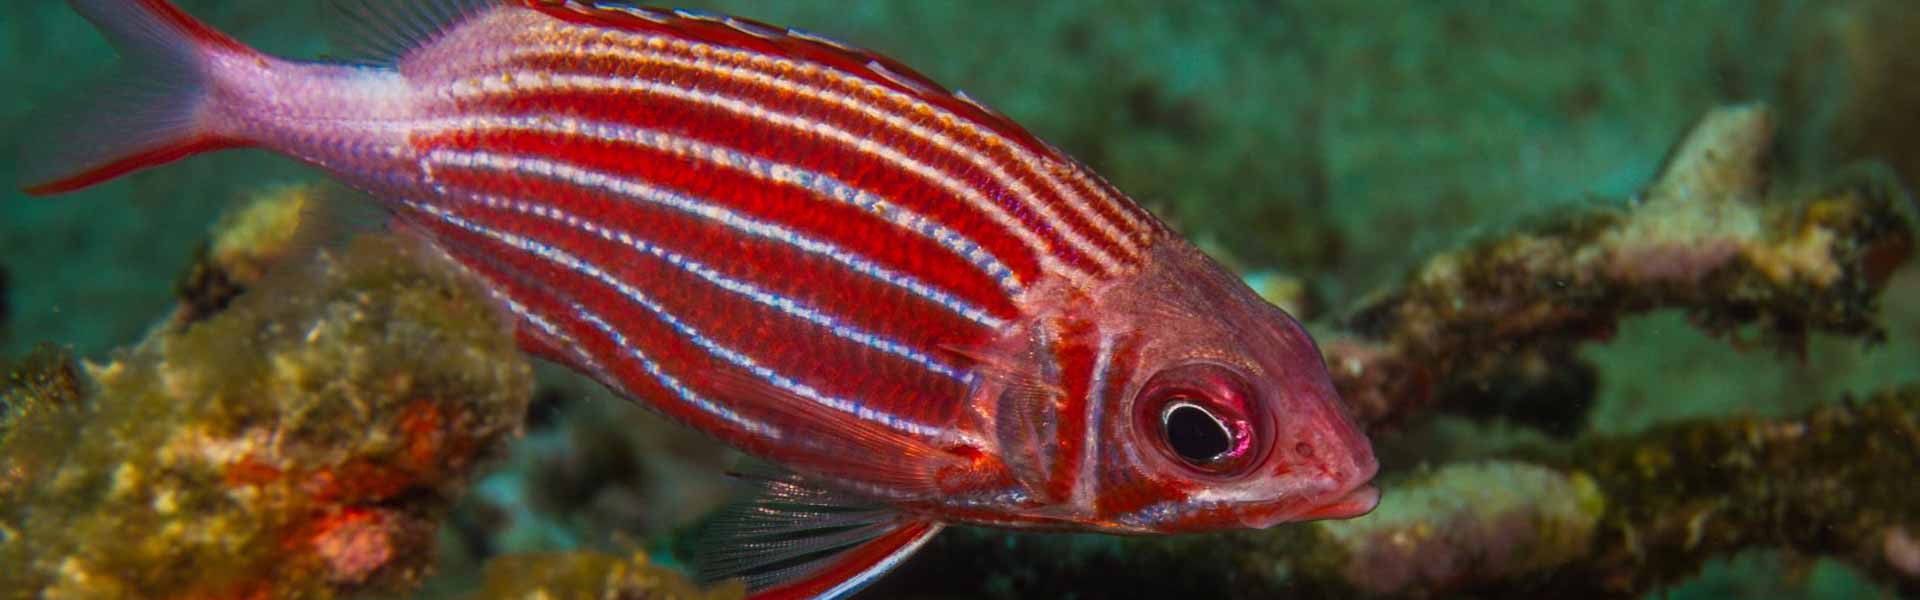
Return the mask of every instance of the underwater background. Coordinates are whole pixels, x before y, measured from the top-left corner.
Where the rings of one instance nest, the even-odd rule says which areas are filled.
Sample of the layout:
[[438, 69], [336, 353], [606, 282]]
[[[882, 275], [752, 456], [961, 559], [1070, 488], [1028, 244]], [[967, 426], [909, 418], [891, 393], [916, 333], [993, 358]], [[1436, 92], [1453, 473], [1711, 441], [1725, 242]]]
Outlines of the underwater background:
[[[680, 3], [801, 28], [883, 52], [997, 108], [1103, 174], [1310, 324], [1382, 457], [1382, 509], [1355, 521], [1162, 540], [968, 531], [942, 537], [865, 597], [1151, 597], [1198, 591], [1241, 597], [1436, 597], [1883, 598], [1920, 590], [1920, 268], [1911, 266], [1920, 149], [1920, 4], [1908, 0], [1488, 1], [888, 1]], [[350, 193], [290, 161], [247, 150], [196, 158], [70, 195], [0, 201], [0, 427], [0, 597], [138, 595], [456, 597], [599, 585], [688, 597], [704, 593], [673, 576], [679, 541], [731, 493], [728, 451], [548, 364], [528, 369], [459, 282], [409, 265], [405, 246], [378, 240], [341, 244], [336, 261], [276, 279], [288, 218], [308, 202], [352, 202]], [[29, 116], [111, 71], [110, 48], [60, 1], [0, 4], [0, 140], [27, 153], [61, 127]], [[326, 56], [333, 20], [320, 0], [181, 0], [185, 10], [277, 56]], [[214, 475], [196, 474], [184, 450], [273, 419], [299, 420], [298, 456], [337, 487], [276, 487], [285, 469], [250, 468], [241, 445]], [[406, 394], [316, 382], [407, 379]], [[457, 424], [455, 439], [409, 437], [425, 422]], [[422, 408], [409, 393], [466, 399], [449, 408]], [[414, 327], [441, 337], [395, 341]]]

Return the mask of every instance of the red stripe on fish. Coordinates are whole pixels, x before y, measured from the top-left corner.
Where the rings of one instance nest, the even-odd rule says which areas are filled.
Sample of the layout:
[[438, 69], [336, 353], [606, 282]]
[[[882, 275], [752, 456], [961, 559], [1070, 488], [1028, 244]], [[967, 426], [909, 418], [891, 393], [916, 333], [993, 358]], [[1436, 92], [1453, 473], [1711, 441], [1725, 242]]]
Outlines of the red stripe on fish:
[[1068, 164], [1029, 158], [1030, 164], [1021, 161], [1015, 145], [968, 138], [964, 126], [931, 118], [922, 112], [874, 98], [869, 87], [833, 81], [804, 71], [784, 73], [780, 78], [725, 55], [700, 57], [699, 53], [645, 50], [603, 43], [583, 43], [581, 48], [544, 48], [489, 67], [557, 78], [592, 78], [609, 77], [663, 81], [718, 78], [721, 85], [703, 90], [713, 95], [758, 102], [772, 110], [799, 115], [820, 123], [831, 123], [862, 138], [879, 141], [905, 155], [918, 158], [967, 183], [983, 196], [996, 199], [1010, 210], [1032, 212], [1020, 215], [1023, 224], [1046, 237], [1062, 260], [1094, 269], [1097, 276], [1110, 276], [1126, 268], [1126, 263], [1140, 258], [1138, 240], [1128, 237], [1115, 220], [1120, 213], [1107, 198], [1069, 198], [1076, 190], [1062, 182], [1051, 189], [1041, 171], [1069, 172]]
[[1046, 480], [1044, 497], [1065, 500], [1070, 498], [1088, 447], [1082, 433], [1086, 428], [1091, 400], [1102, 400], [1093, 396], [1097, 368], [1105, 348], [1099, 341], [1100, 333], [1094, 324], [1078, 319], [1060, 319], [1053, 322], [1050, 351], [1058, 368], [1063, 393], [1059, 396], [1056, 427], [1058, 439], [1053, 441], [1055, 460]]
[[[717, 326], [703, 325], [707, 317], [680, 315], [689, 325], [726, 344], [724, 333], [748, 323], [792, 332], [779, 344], [740, 342], [762, 353], [799, 352], [791, 361], [760, 360], [766, 366], [796, 381], [858, 399], [873, 408], [890, 409], [884, 399], [914, 400], [897, 412], [922, 423], [952, 419], [955, 404], [924, 402], [928, 397], [954, 397], [963, 392], [961, 369], [948, 358], [931, 352], [939, 343], [976, 344], [995, 332], [963, 319], [950, 308], [928, 302], [909, 302], [900, 288], [793, 249], [792, 243], [733, 235], [725, 227], [680, 211], [654, 209], [558, 180], [516, 176], [521, 170], [477, 172], [442, 164], [436, 171], [437, 180], [450, 192], [502, 198], [514, 194], [505, 205], [520, 207], [525, 215], [462, 214], [475, 223], [528, 236], [597, 265], [635, 289], [644, 290], [676, 314], [689, 310], [710, 312]], [[852, 332], [840, 336], [820, 335], [821, 322], [801, 322], [790, 313], [753, 320], [753, 311], [769, 312], [768, 302], [799, 305], [791, 310], [834, 320]], [[659, 262], [663, 253], [675, 261], [673, 272], [626, 273], [636, 258]], [[861, 378], [821, 372], [840, 364], [860, 364]], [[634, 241], [622, 246], [604, 238], [616, 234]], [[815, 273], [813, 278], [775, 277], [796, 272]], [[658, 250], [653, 256], [634, 248], [633, 242]], [[715, 187], [738, 191], [748, 185]], [[757, 293], [761, 302], [742, 300]], [[831, 382], [816, 381], [817, 376], [831, 376]], [[760, 335], [760, 330], [750, 329], [744, 335]], [[719, 289], [733, 283], [733, 292]]]
[[750, 434], [737, 418], [731, 420], [689, 402], [684, 393], [669, 386], [658, 374], [648, 372], [635, 353], [657, 362], [659, 356], [694, 356], [700, 352], [688, 342], [657, 344], [642, 351], [617, 341], [615, 337], [647, 334], [650, 322], [625, 323], [607, 329], [588, 323], [593, 312], [581, 298], [554, 288], [556, 267], [508, 257], [522, 254], [493, 238], [458, 226], [446, 219], [443, 210], [417, 204], [401, 214], [410, 226], [429, 232], [450, 255], [490, 282], [512, 305], [513, 312], [521, 319], [517, 336], [537, 339], [535, 348], [544, 348], [549, 353], [544, 356], [590, 375], [623, 393], [655, 399], [652, 407], [671, 419], [714, 433], [723, 440], [747, 448], [769, 449], [764, 433]]
[[[623, 185], [644, 185], [684, 197], [685, 202], [673, 206], [630, 197], [593, 211], [615, 221], [661, 214], [695, 218], [690, 226], [713, 236], [706, 242], [729, 245], [734, 238], [750, 241], [778, 240], [780, 246], [761, 253], [742, 254], [725, 261], [730, 264], [796, 254], [829, 255], [843, 264], [822, 266], [832, 273], [860, 269], [870, 278], [892, 281], [891, 286], [879, 281], [864, 282], [911, 292], [907, 297], [884, 296], [873, 299], [916, 306], [914, 300], [937, 305], [977, 323], [989, 325], [1018, 316], [1017, 309], [995, 280], [974, 265], [926, 236], [900, 228], [856, 205], [820, 198], [824, 192], [755, 176], [740, 167], [741, 156], [705, 156], [658, 150], [623, 139], [642, 134], [627, 130], [599, 133], [532, 130], [534, 121], [504, 119], [496, 127], [459, 130], [415, 141], [438, 151], [481, 151], [503, 156], [537, 157], [569, 166], [572, 174], [621, 179]], [[659, 133], [659, 144], [676, 143], [677, 137]], [[942, 322], [937, 324], [943, 332], [964, 326]], [[568, 117], [548, 122], [577, 123]]]
[[[1009, 213], [998, 221], [978, 204], [990, 202], [976, 187], [918, 158], [909, 158], [921, 166], [924, 174], [909, 173], [873, 159], [874, 151], [905, 154], [895, 147], [856, 147], [877, 135], [841, 132], [847, 139], [831, 143], [811, 138], [805, 122], [795, 117], [792, 127], [770, 125], [764, 115], [744, 115], [671, 97], [628, 93], [624, 90], [592, 92], [573, 90], [514, 91], [511, 96], [490, 94], [463, 103], [461, 111], [471, 114], [540, 115], [558, 104], [570, 107], [563, 116], [655, 130], [722, 147], [761, 159], [824, 175], [885, 200], [949, 228], [1013, 271], [1019, 282], [1032, 282], [1042, 277], [1046, 235], [1020, 226]], [[659, 83], [655, 80], [621, 78], [607, 83], [637, 90], [643, 88], [679, 95], [705, 94]], [[974, 194], [979, 200], [971, 204], [960, 193]]]
[[[545, 269], [557, 287], [574, 291], [584, 303], [618, 325], [624, 320], [665, 320], [678, 325], [630, 335], [632, 345], [644, 349], [690, 337], [707, 344], [698, 355], [663, 354], [654, 360], [683, 379], [718, 366], [747, 369], [741, 358], [778, 376], [860, 407], [887, 412], [912, 423], [942, 423], [953, 418], [947, 403], [887, 402], [930, 397], [955, 397], [966, 390], [961, 373], [937, 357], [863, 326], [882, 322], [811, 306], [764, 290], [751, 289], [753, 280], [732, 277], [693, 252], [721, 238], [696, 232], [680, 240], [691, 248], [675, 248], [648, 235], [673, 235], [699, 226], [698, 222], [683, 227], [670, 215], [653, 215], [628, 224], [579, 218], [599, 204], [604, 210], [606, 201], [573, 188], [498, 176], [450, 177], [443, 182], [451, 192], [498, 200], [482, 208], [473, 203], [451, 202], [446, 209], [470, 226], [539, 244], [541, 249], [501, 247], [501, 259], [522, 269]], [[651, 302], [655, 315], [635, 314], [634, 303]], [[907, 319], [884, 321], [887, 327], [911, 326]], [[769, 330], [791, 332], [768, 344]], [[505, 192], [525, 193], [526, 198], [502, 199]], [[756, 254], [749, 246], [741, 254]]]
[[[628, 34], [622, 39], [604, 28], [532, 32], [542, 43], [506, 53], [505, 65], [492, 54], [474, 68], [505, 69], [519, 77], [501, 82], [500, 94], [534, 94], [548, 107], [611, 94], [646, 111], [645, 102], [634, 102], [633, 92], [665, 92], [689, 99], [684, 89], [646, 85], [658, 81], [710, 80], [693, 99], [707, 105], [671, 114], [701, 117], [702, 129], [707, 129], [714, 103], [731, 101], [775, 116], [807, 115], [786, 125], [797, 129], [829, 124], [855, 138], [845, 143], [870, 145], [873, 140], [904, 157], [929, 157], [935, 176], [967, 180], [962, 192], [1010, 203], [997, 208], [1027, 213], [1016, 227], [1040, 233], [1064, 262], [1108, 271], [1128, 268], [1113, 259], [1138, 260], [1143, 240], [1155, 233], [1154, 222], [1077, 165], [1050, 152], [1035, 155], [1033, 150], [1045, 145], [1018, 143], [978, 124], [955, 119], [953, 111], [969, 106], [931, 88], [916, 90], [919, 95], [946, 98], [948, 113], [928, 113], [941, 105], [900, 95], [908, 89], [886, 77], [859, 78], [809, 64], [763, 66], [751, 59], [772, 60], [710, 44]], [[715, 131], [764, 131], [775, 125], [762, 114], [729, 112], [739, 123], [711, 128]], [[877, 161], [871, 151], [836, 161], [843, 165], [861, 165]], [[756, 152], [779, 150], [751, 144]], [[897, 88], [875, 96], [887, 83]]]
[[[592, 49], [647, 47], [657, 51], [673, 50], [683, 58], [728, 61], [734, 69], [705, 72], [706, 76], [745, 73], [757, 67], [760, 75], [795, 81], [809, 81], [822, 89], [847, 89], [872, 101], [871, 107], [888, 107], [916, 119], [932, 116], [946, 126], [947, 132], [999, 154], [1001, 158], [1040, 165], [1028, 173], [1067, 180], [1072, 192], [1086, 197], [1097, 214], [1122, 225], [1135, 244], [1159, 228], [1157, 220], [1087, 169], [1069, 160], [1060, 160], [1057, 151], [1002, 115], [959, 94], [950, 92], [915, 71], [882, 55], [853, 49], [830, 40], [735, 18], [689, 18], [669, 12], [642, 8], [594, 10], [576, 5], [550, 8], [549, 12], [587, 27], [562, 36], [550, 28], [525, 34], [517, 40], [521, 47], [548, 51], [559, 48], [581, 56], [593, 56]], [[646, 40], [623, 38], [605, 28], [609, 25], [640, 35], [657, 36]]]

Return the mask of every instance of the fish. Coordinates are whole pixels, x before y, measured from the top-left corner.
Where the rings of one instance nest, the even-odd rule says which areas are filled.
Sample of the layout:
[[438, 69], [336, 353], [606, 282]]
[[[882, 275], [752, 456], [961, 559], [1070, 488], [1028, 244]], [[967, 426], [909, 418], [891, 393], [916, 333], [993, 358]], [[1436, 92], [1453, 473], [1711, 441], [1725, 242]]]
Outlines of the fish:
[[744, 578], [755, 598], [846, 597], [892, 569], [949, 525], [1146, 535], [1232, 530], [1367, 514], [1380, 500], [1370, 442], [1347, 413], [1309, 332], [1101, 176], [986, 105], [879, 54], [803, 31], [726, 15], [574, 0], [338, 0], [364, 50], [342, 60], [294, 60], [261, 53], [162, 0], [68, 0], [118, 50], [124, 65], [107, 86], [41, 118], [61, 131], [23, 152], [21, 189], [33, 195], [63, 194], [194, 155], [232, 148], [261, 148], [309, 164], [375, 199], [392, 228], [422, 239], [480, 280], [512, 319], [517, 342], [531, 355], [567, 366], [658, 413], [734, 446], [767, 466], [743, 470], [755, 490], [716, 519], [696, 556], [705, 579]]

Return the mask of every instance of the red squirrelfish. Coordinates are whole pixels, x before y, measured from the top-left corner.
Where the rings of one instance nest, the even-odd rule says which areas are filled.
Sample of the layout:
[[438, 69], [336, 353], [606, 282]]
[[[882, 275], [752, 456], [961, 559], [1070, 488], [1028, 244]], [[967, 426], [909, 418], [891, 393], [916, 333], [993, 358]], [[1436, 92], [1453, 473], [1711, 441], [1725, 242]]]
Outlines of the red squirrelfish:
[[255, 146], [298, 158], [377, 198], [401, 230], [416, 234], [474, 273], [515, 317], [518, 339], [531, 354], [570, 366], [660, 413], [783, 468], [758, 476], [760, 494], [723, 517], [702, 551], [707, 576], [744, 577], [758, 597], [840, 597], [896, 565], [948, 524], [1139, 534], [1212, 531], [1363, 514], [1375, 505], [1375, 457], [1339, 401], [1315, 344], [1301, 327], [1096, 174], [997, 113], [886, 58], [810, 34], [726, 16], [564, 0], [342, 0], [382, 57], [354, 63], [298, 62], [261, 54], [159, 0], [68, 0], [107, 35], [128, 64], [113, 88], [82, 101], [61, 139], [31, 149], [22, 167], [27, 192], [56, 194], [212, 149]]

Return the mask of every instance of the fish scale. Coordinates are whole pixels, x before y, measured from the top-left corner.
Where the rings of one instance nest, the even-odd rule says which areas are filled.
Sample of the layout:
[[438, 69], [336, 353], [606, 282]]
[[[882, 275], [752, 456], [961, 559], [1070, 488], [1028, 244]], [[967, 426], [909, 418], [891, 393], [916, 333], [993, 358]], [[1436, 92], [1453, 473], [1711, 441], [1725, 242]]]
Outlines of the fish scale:
[[[845, 596], [892, 568], [950, 523], [1135, 534], [1222, 530], [1363, 514], [1377, 502], [1372, 451], [1345, 414], [1307, 332], [1099, 176], [998, 113], [887, 58], [817, 36], [723, 15], [551, 0], [334, 0], [368, 23], [366, 44], [392, 54], [356, 64], [290, 61], [260, 54], [159, 0], [68, 0], [123, 52], [125, 89], [78, 109], [71, 136], [30, 154], [21, 169], [29, 193], [61, 193], [201, 152], [240, 146], [262, 147], [310, 163], [379, 200], [402, 230], [438, 247], [482, 281], [514, 318], [522, 347], [781, 468], [751, 476], [761, 491], [721, 517], [701, 550], [711, 576], [744, 576], [759, 598]], [[1175, 403], [1212, 420], [1189, 434], [1216, 437], [1190, 449], [1167, 432]]]

